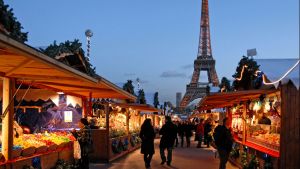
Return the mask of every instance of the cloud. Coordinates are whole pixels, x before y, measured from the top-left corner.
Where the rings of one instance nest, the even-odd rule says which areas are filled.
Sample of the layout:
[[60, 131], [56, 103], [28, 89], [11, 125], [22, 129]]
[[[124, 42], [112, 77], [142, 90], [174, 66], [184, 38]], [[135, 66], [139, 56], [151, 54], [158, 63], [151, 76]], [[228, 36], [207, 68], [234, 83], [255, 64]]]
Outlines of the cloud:
[[134, 73], [124, 73], [124, 76], [136, 76], [136, 74]]
[[193, 65], [191, 64], [186, 65], [182, 66], [182, 69], [189, 69], [193, 68]]
[[149, 83], [149, 81], [145, 80], [141, 80], [140, 78], [140, 83], [143, 84]]
[[176, 77], [185, 78], [186, 76], [186, 74], [177, 72], [175, 71], [167, 71], [163, 72], [160, 76], [160, 77], [167, 78], [171, 78]]

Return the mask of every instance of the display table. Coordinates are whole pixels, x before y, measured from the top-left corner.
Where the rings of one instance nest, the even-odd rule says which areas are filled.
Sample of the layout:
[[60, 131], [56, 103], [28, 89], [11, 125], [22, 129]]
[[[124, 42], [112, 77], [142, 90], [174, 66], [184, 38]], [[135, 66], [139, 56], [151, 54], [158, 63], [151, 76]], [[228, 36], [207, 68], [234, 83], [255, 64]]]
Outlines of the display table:
[[93, 149], [94, 151], [90, 154], [90, 158], [91, 162], [109, 162], [121, 157], [139, 148], [140, 146], [140, 141], [139, 141], [137, 136], [132, 136], [131, 134], [119, 137], [113, 138], [109, 138], [109, 135], [106, 129], [92, 129], [91, 131], [93, 142]]
[[45, 169], [50, 169], [54, 167], [55, 167], [56, 163], [59, 160], [57, 159], [62, 159], [67, 162], [72, 163], [73, 163], [74, 158], [73, 157], [73, 143], [71, 143], [67, 146], [59, 149], [57, 149], [54, 151], [49, 151], [42, 153], [36, 153], [30, 156], [26, 157], [21, 157], [11, 160], [4, 162], [0, 162], [0, 169], [10, 168], [15, 169], [24, 168], [22, 167], [26, 165], [31, 166], [34, 158], [40, 158], [40, 163], [42, 168]]

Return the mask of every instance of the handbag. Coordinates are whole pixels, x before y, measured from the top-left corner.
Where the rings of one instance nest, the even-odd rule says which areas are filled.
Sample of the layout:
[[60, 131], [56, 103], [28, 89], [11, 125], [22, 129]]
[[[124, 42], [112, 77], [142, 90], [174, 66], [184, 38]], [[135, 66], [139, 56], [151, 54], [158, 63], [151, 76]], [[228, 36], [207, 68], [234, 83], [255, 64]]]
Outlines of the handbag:
[[74, 159], [81, 159], [81, 150], [79, 142], [77, 140], [75, 141], [74, 142], [73, 146], [74, 150]]

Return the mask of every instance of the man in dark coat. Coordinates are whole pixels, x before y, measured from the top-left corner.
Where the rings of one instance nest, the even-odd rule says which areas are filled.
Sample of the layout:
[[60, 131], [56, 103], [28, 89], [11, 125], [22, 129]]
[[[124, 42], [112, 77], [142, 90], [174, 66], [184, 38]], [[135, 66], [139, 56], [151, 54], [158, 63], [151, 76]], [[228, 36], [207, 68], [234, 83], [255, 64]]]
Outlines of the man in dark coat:
[[210, 147], [210, 143], [212, 138], [211, 139], [211, 135], [208, 134], [212, 131], [211, 119], [207, 119], [204, 125], [204, 142], [207, 146], [208, 148]]
[[183, 147], [184, 143], [184, 125], [185, 127], [184, 122], [180, 122], [178, 125], [178, 135], [180, 136], [181, 142], [181, 147]]
[[141, 130], [139, 135], [142, 141], [141, 150], [141, 154], [144, 154], [144, 157], [145, 167], [148, 168], [150, 167], [151, 160], [154, 153], [155, 153], [154, 148], [154, 144], [155, 134], [154, 129], [151, 123], [151, 119], [146, 119], [141, 127]]
[[[171, 165], [172, 157], [172, 151], [177, 133], [177, 129], [176, 125], [173, 124], [170, 117], [168, 116], [166, 116], [165, 121], [166, 119], [166, 123], [163, 126], [159, 132], [160, 135], [162, 135], [160, 142], [160, 153], [162, 161], [161, 164], [163, 165], [166, 161], [168, 166], [169, 165]], [[167, 149], [168, 153], [167, 156], [167, 160], [165, 154], [165, 149]]]
[[229, 122], [228, 118], [225, 118], [223, 121], [223, 125], [218, 125], [214, 131], [214, 134], [213, 134], [215, 142], [220, 158], [220, 164], [219, 168], [222, 169], [226, 169], [226, 164], [228, 160], [229, 156], [230, 153], [232, 148], [233, 140], [231, 133], [231, 132], [229, 129]]
[[190, 147], [190, 139], [192, 135], [192, 131], [194, 127], [193, 126], [191, 123], [192, 122], [187, 121], [186, 124], [186, 125], [184, 129], [185, 131], [184, 130], [185, 133], [187, 145], [187, 147]]

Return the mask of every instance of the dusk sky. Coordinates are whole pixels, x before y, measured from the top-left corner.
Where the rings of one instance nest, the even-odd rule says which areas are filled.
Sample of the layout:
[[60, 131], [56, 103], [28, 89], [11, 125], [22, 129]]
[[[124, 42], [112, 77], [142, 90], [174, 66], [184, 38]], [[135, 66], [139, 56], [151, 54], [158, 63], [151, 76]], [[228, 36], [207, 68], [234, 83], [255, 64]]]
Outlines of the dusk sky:
[[[141, 80], [141, 87], [149, 94], [159, 91], [160, 102], [167, 101], [175, 102], [175, 93], [180, 91], [184, 94], [186, 85], [190, 80], [193, 70], [193, 63], [197, 56], [200, 26], [201, 0], [88, 0], [45, 0], [41, 1], [31, 0], [3, 0], [13, 8], [16, 17], [22, 23], [24, 30], [29, 32], [27, 43], [34, 47], [47, 46], [55, 40], [59, 43], [68, 40], [80, 39], [86, 50], [86, 39], [84, 33], [86, 29], [91, 29], [94, 33], [91, 43], [91, 62], [96, 68], [97, 73], [115, 84], [119, 85], [130, 79], [135, 80], [138, 76]], [[220, 79], [224, 76], [231, 79], [237, 65], [242, 55], [246, 55], [247, 49], [256, 48], [259, 55], [254, 58], [299, 58], [299, 0], [210, 0], [209, 4], [212, 51], [216, 64], [217, 73]]]

